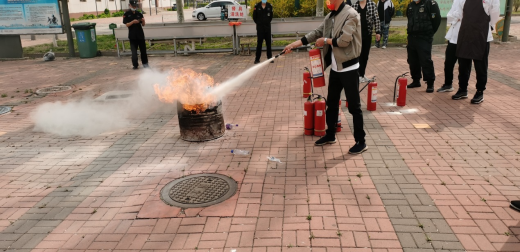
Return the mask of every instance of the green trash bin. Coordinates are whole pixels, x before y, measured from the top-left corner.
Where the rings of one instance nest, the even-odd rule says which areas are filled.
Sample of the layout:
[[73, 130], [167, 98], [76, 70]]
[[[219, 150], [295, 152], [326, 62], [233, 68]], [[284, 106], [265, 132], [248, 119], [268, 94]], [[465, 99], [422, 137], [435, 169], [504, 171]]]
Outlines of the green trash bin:
[[75, 29], [77, 44], [80, 56], [80, 58], [91, 58], [97, 55], [97, 51], [96, 31], [95, 29], [96, 23], [79, 23], [71, 25]]

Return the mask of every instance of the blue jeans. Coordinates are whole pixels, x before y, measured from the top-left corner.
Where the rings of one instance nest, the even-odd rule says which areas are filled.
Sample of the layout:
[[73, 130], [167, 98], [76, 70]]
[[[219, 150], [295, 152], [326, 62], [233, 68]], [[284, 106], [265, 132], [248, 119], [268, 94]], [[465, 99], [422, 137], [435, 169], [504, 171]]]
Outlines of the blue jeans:
[[[387, 46], [388, 42], [389, 32], [389, 23], [387, 24], [386, 25], [384, 21], [380, 23], [381, 29], [382, 34], [383, 46]], [[376, 47], [379, 48], [380, 46], [380, 41], [376, 41]]]

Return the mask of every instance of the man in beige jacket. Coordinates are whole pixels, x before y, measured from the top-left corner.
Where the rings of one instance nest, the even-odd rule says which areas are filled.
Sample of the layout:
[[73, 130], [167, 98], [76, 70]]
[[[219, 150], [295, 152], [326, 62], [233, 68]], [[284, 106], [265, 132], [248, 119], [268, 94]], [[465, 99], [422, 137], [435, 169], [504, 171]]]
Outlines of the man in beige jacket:
[[349, 107], [349, 112], [353, 115], [354, 129], [354, 136], [356, 143], [349, 151], [350, 154], [360, 154], [368, 149], [365, 142], [365, 132], [363, 128], [363, 118], [360, 101], [359, 88], [359, 57], [361, 53], [362, 46], [361, 33], [361, 24], [359, 15], [356, 10], [349, 6], [344, 4], [343, 0], [327, 0], [327, 6], [331, 11], [325, 18], [324, 22], [315, 30], [306, 35], [300, 40], [293, 42], [284, 49], [285, 53], [290, 53], [292, 49], [308, 44], [312, 42], [316, 42], [316, 46], [323, 47], [323, 55], [325, 55], [325, 68], [331, 65], [328, 90], [326, 116], [327, 128], [326, 135], [315, 143], [317, 146], [336, 143], [336, 138], [335, 136], [339, 109], [338, 106], [342, 89], [344, 89]]

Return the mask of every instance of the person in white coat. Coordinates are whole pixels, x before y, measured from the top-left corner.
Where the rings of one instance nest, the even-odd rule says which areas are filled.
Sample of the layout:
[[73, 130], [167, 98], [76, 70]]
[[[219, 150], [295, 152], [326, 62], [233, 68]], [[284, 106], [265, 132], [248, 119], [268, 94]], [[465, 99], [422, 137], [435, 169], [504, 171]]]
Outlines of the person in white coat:
[[445, 38], [449, 41], [445, 52], [444, 73], [445, 77], [445, 81], [443, 85], [437, 92], [449, 92], [453, 91], [453, 73], [455, 65], [457, 61], [456, 53], [458, 33], [460, 29], [462, 14], [459, 10], [461, 10], [460, 2], [466, 0], [454, 0], [451, 8], [447, 15], [447, 21], [450, 25], [450, 28], [447, 33]]
[[[456, 94], [452, 96], [453, 101], [468, 98], [467, 89], [473, 62], [477, 76], [476, 93], [470, 103], [479, 104], [484, 100], [483, 93], [486, 88], [487, 81], [488, 61], [490, 43], [493, 39], [492, 31], [499, 18], [500, 10], [500, 0], [467, 1], [465, 0], [455, 0], [448, 16], [450, 19], [452, 26], [446, 37], [452, 45], [446, 53], [446, 59], [448, 62], [448, 53], [450, 62], [445, 67], [445, 72], [449, 71], [453, 72], [454, 65], [453, 60], [453, 50], [459, 63], [459, 88]], [[449, 86], [445, 86], [445, 90], [449, 90]], [[453, 66], [449, 69], [452, 64]]]

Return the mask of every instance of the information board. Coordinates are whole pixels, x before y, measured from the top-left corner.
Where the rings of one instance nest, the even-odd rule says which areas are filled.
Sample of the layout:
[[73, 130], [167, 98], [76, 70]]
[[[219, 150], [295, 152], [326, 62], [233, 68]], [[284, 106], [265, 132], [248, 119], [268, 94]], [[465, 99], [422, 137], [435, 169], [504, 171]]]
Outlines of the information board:
[[245, 13], [246, 9], [246, 6], [244, 5], [238, 5], [240, 6], [233, 5], [229, 5], [227, 6], [228, 10], [228, 19], [242, 19], [246, 18], [247, 14]]
[[63, 29], [58, 0], [0, 0], [0, 35], [12, 35], [35, 34], [52, 34], [63, 33]]

